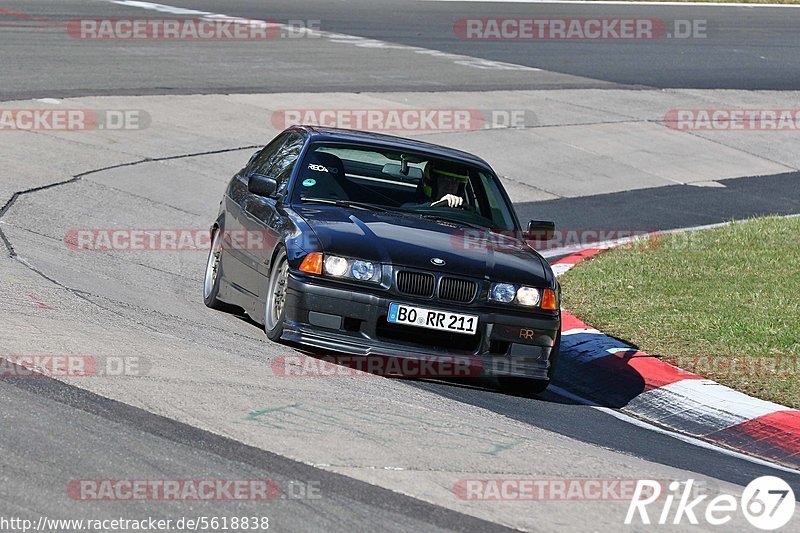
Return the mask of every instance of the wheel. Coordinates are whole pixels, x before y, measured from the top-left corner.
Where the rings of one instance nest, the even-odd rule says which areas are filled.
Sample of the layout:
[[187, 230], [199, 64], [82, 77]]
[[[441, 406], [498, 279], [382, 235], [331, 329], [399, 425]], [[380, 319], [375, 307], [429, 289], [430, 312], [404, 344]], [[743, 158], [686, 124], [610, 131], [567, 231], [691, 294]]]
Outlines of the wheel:
[[509, 377], [502, 376], [497, 378], [500, 385], [503, 390], [511, 394], [519, 396], [529, 396], [542, 393], [547, 389], [553, 377], [557, 363], [560, 350], [560, 344], [561, 336], [559, 331], [557, 338], [550, 355], [550, 366], [548, 370], [548, 379], [542, 380], [521, 377], [507, 376]]
[[217, 299], [221, 278], [222, 241], [220, 229], [216, 228], [213, 234], [204, 278], [204, 289], [203, 293], [205, 306], [222, 311], [229, 306]]
[[285, 250], [281, 250], [274, 260], [270, 275], [266, 299], [265, 319], [264, 324], [265, 331], [269, 339], [275, 341], [279, 340], [283, 332], [285, 317], [285, 303], [286, 291], [288, 280], [288, 263]]

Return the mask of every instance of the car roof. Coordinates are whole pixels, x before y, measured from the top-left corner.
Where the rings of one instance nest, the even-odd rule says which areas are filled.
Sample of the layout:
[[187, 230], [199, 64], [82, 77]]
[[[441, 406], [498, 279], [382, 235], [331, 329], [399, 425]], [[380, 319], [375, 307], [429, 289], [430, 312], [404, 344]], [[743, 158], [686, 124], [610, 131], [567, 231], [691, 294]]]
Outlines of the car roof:
[[421, 152], [427, 155], [468, 163], [482, 167], [493, 172], [490, 165], [483, 159], [467, 152], [430, 143], [396, 136], [363, 131], [308, 125], [299, 125], [292, 128], [301, 129], [309, 133], [311, 142], [350, 142], [356, 144], [403, 151]]

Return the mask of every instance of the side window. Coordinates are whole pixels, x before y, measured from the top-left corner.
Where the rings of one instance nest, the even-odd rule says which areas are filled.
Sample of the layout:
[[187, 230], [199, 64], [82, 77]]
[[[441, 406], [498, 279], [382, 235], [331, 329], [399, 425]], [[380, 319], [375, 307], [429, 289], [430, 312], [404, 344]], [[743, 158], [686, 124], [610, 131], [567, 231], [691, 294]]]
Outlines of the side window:
[[503, 199], [497, 183], [490, 175], [480, 172], [480, 183], [483, 187], [483, 191], [488, 208], [487, 210], [485, 205], [480, 205], [480, 214], [493, 222], [494, 226], [504, 229], [514, 229], [513, 217]]
[[290, 133], [282, 146], [278, 151], [272, 160], [272, 164], [268, 172], [269, 176], [274, 178], [278, 183], [277, 193], [285, 193], [288, 186], [289, 178], [298, 159], [303, 147], [305, 139], [301, 135], [294, 133]]
[[290, 134], [283, 134], [276, 138], [265, 147], [254, 159], [248, 166], [247, 171], [248, 174], [255, 173], [260, 175], [269, 176], [269, 170], [276, 155], [283, 146]]

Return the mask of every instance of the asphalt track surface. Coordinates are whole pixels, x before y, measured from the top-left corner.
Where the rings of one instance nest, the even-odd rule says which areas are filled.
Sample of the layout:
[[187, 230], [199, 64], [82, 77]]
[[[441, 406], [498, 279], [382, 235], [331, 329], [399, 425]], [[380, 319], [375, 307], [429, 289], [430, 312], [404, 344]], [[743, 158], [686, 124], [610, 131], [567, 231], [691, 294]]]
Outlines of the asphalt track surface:
[[[322, 49], [308, 39], [281, 39], [265, 43], [219, 42], [188, 47], [185, 43], [95, 42], [90, 45], [66, 36], [57, 25], [76, 18], [158, 17], [159, 13], [99, 0], [28, 1], [7, 0], [2, 9], [38, 18], [40, 22], [8, 14], [0, 16], [4, 28], [0, 41], [1, 98], [119, 94], [148, 94], [236, 92], [407, 90], [428, 91], [628, 86], [666, 88], [796, 89], [800, 75], [800, 8], [719, 8], [696, 6], [606, 6], [550, 4], [451, 2], [400, 0], [388, 4], [366, 0], [331, 2], [315, 0], [283, 0], [266, 4], [258, 0], [179, 0], [163, 3], [193, 10], [257, 19], [319, 21], [320, 30], [543, 69], [539, 72], [484, 70], [482, 77], [454, 69], [450, 72], [428, 66], [418, 58], [371, 64], [368, 69], [354, 67], [361, 63], [356, 49], [344, 54]], [[663, 19], [669, 29], [676, 19], [705, 21], [705, 38], [628, 41], [478, 41], [458, 39], [452, 28], [456, 20], [477, 17], [592, 18], [611, 17]]]
[[[13, 484], [4, 483], [3, 512], [6, 517], [33, 508], [48, 517], [66, 512], [68, 516], [81, 516], [94, 510], [82, 502], [54, 503], [63, 500], [63, 488], [72, 473], [89, 470], [99, 464], [113, 465], [120, 471], [149, 472], [152, 479], [162, 478], [166, 472], [194, 471], [206, 473], [208, 478], [237, 479], [270, 479], [283, 487], [281, 496], [270, 502], [267, 515], [263, 502], [202, 503], [194, 507], [181, 502], [164, 502], [134, 510], [140, 516], [170, 517], [175, 516], [269, 516], [281, 531], [320, 530], [354, 531], [372, 527], [380, 531], [407, 531], [414, 528], [435, 531], [504, 531], [504, 527], [439, 507], [340, 475], [331, 473], [138, 409], [87, 392], [50, 379], [0, 381], [4, 426], [15, 430], [0, 433], [3, 450], [25, 450], [24, 454], [5, 456], [0, 463]], [[293, 492], [285, 489], [298, 480], [310, 480]], [[57, 480], [62, 482], [56, 491], [52, 489]], [[320, 494], [319, 498], [305, 498], [312, 493]], [[107, 512], [99, 501], [100, 513]]]
[[778, 175], [746, 177], [719, 181], [725, 188], [700, 188], [688, 185], [678, 185], [591, 196], [522, 203], [515, 205], [518, 215], [523, 219], [558, 220], [563, 227], [575, 230], [583, 229], [600, 228], [608, 216], [609, 209], [614, 209], [614, 227], [623, 227], [638, 233], [700, 226], [765, 215], [788, 215], [800, 212], [800, 189], [797, 185], [800, 173], [787, 173]]
[[[1, 100], [70, 96], [301, 91], [308, 92], [406, 90], [429, 91], [590, 87], [796, 89], [800, 83], [800, 38], [796, 31], [800, 10], [734, 8], [497, 4], [394, 1], [391, 10], [376, 2], [272, 2], [266, 12], [262, 2], [238, 0], [228, 2], [176, 0], [169, 5], [250, 18], [321, 19], [323, 30], [537, 68], [545, 71], [484, 70], [478, 74], [404, 61], [385, 64], [381, 73], [358, 67], [359, 47], [328, 52], [305, 40], [275, 43], [276, 53], [243, 42], [193, 47], [172, 43], [146, 43], [79, 46], [45, 24], [35, 31], [18, 16], [3, 17], [0, 38]], [[1, 378], [0, 515], [34, 514], [114, 516], [122, 507], [72, 501], [64, 496], [64, 483], [91, 471], [124, 478], [130, 472], [157, 477], [182, 477], [184, 472], [202, 472], [207, 477], [312, 480], [320, 483], [324, 499], [284, 499], [272, 503], [267, 514], [281, 523], [279, 530], [394, 531], [421, 530], [492, 531], [502, 526], [298, 461], [55, 380]], [[590, 445], [599, 455], [607, 450], [738, 485], [777, 470], [711, 449], [702, 448], [624, 421], [550, 392], [538, 398], [521, 398], [499, 393], [492, 382], [394, 381], [398, 387], [413, 388], [478, 408]], [[710, 223], [758, 214], [799, 212], [797, 174], [726, 180], [726, 189], [673, 186], [517, 205], [522, 218], [555, 218], [566, 228], [604, 227], [610, 224], [638, 229], [664, 229]], [[681, 40], [658, 43], [493, 43], [458, 41], [451, 31], [455, 19], [482, 16], [590, 17], [609, 16], [708, 19], [708, 38], [701, 41]], [[61, 22], [78, 17], [142, 17], [142, 10], [97, 0], [8, 1], [1, 8]], [[129, 515], [173, 516], [183, 514], [245, 515], [259, 510], [249, 503], [201, 504], [146, 502], [122, 509]], [[79, 202], [86, 190], [69, 190], [70, 185], [46, 191], [40, 202]], [[267, 342], [255, 324], [240, 320], [237, 331], [256, 342]], [[780, 474], [800, 495], [800, 474]], [[144, 319], [153, 328], [165, 328], [158, 316]], [[58, 277], [67, 277], [67, 267], [49, 265]], [[370, 392], [377, 397], [383, 393], [378, 386]]]

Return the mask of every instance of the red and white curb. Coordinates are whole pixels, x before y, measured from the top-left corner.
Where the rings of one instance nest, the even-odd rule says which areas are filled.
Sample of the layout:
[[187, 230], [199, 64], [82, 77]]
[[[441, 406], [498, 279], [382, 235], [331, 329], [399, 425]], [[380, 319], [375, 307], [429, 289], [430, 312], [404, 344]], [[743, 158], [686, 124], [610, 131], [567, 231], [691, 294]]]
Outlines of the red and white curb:
[[[775, 462], [794, 469], [800, 469], [800, 411], [752, 397], [700, 376], [683, 370], [640, 351], [625, 343], [588, 326], [569, 312], [563, 311], [560, 368], [561, 376], [568, 375], [570, 390], [602, 405], [613, 407], [647, 421], [750, 455]], [[561, 275], [578, 263], [597, 254], [608, 247], [584, 249], [555, 261], [552, 266], [556, 275]]]

